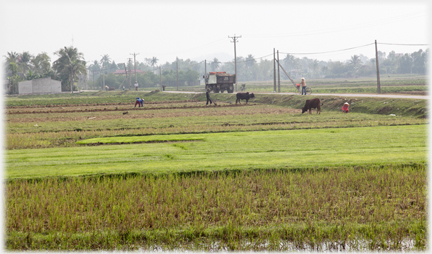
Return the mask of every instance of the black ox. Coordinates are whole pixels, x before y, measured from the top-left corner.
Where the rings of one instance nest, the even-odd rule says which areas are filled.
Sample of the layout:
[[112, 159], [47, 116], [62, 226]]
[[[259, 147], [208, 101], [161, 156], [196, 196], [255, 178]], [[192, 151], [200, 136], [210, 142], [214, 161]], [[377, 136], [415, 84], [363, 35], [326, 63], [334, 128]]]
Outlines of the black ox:
[[254, 98], [255, 97], [253, 93], [249, 94], [249, 92], [245, 93], [237, 93], [236, 96], [237, 100], [236, 98], [236, 105], [238, 101], [241, 105], [240, 100], [244, 99], [246, 100], [246, 104], [250, 98]]
[[319, 98], [313, 98], [315, 99], [307, 100], [306, 101], [305, 105], [302, 109], [302, 114], [308, 110], [311, 115], [311, 110], [312, 108], [316, 108], [317, 110], [317, 114], [320, 114], [321, 110], [321, 106], [323, 105], [320, 100]]

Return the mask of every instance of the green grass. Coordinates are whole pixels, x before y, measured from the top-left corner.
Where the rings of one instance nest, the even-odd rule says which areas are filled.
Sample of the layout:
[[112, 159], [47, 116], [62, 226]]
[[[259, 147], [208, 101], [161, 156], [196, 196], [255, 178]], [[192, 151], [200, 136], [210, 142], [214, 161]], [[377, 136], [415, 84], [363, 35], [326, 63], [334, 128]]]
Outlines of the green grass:
[[[419, 126], [391, 126], [356, 128], [339, 128], [281, 131], [238, 132], [165, 136], [161, 135], [137, 137], [136, 140], [140, 142], [148, 140], [174, 140], [195, 138], [204, 140], [200, 142], [174, 143], [159, 143], [62, 148], [12, 150], [7, 152], [6, 158], [7, 168], [5, 178], [28, 178], [52, 176], [73, 176], [95, 174], [115, 174], [129, 172], [148, 174], [203, 171], [214, 171], [232, 169], [307, 168], [346, 165], [386, 164], [391, 163], [426, 163], [426, 125]], [[92, 142], [124, 142], [130, 138], [117, 137], [110, 139], [93, 139]]]
[[290, 170], [266, 170], [182, 175], [174, 174], [155, 177], [148, 176], [47, 179], [37, 181], [15, 180], [7, 183], [6, 246], [7, 250], [129, 250], [162, 248], [166, 250], [336, 250], [340, 248], [354, 250], [426, 250], [426, 179], [427, 171], [425, 165], [396, 166], [340, 167], [300, 171]]
[[[183, 142], [192, 141], [202, 141], [205, 139], [205, 135], [194, 134], [185, 134], [181, 135], [161, 135], [143, 136], [121, 137], [116, 137], [96, 138], [77, 141], [77, 144], [115, 144], [136, 143], [142, 143], [165, 142], [172, 142], [185, 141]], [[180, 146], [179, 144], [174, 146]]]

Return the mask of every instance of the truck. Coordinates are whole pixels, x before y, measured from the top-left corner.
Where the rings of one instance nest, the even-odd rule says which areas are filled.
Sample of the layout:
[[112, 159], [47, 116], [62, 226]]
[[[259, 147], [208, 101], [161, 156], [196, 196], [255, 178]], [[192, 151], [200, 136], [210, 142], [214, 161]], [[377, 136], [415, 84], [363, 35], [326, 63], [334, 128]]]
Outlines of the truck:
[[223, 92], [226, 91], [229, 93], [233, 93], [234, 89], [235, 78], [235, 74], [231, 74], [224, 72], [208, 72], [210, 73], [204, 75], [203, 77], [205, 80], [205, 90], [209, 89], [215, 93]]

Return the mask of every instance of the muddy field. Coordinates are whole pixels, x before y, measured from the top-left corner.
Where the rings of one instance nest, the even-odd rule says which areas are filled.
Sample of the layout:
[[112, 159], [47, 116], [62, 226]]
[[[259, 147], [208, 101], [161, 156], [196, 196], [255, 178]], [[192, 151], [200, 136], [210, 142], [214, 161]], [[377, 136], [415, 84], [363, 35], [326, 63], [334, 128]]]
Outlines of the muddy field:
[[10, 123], [28, 123], [32, 122], [81, 121], [93, 120], [95, 121], [104, 120], [127, 119], [162, 118], [183, 117], [212, 116], [230, 116], [268, 114], [291, 114], [298, 113], [300, 109], [267, 107], [258, 106], [255, 104], [243, 104], [239, 105], [224, 103], [218, 103], [218, 106], [207, 106], [202, 103], [167, 103], [160, 107], [152, 107], [145, 104], [143, 108], [136, 108], [129, 106], [106, 105], [102, 106], [81, 106], [59, 107], [46, 111], [45, 108], [29, 109], [9, 109], [7, 120]]

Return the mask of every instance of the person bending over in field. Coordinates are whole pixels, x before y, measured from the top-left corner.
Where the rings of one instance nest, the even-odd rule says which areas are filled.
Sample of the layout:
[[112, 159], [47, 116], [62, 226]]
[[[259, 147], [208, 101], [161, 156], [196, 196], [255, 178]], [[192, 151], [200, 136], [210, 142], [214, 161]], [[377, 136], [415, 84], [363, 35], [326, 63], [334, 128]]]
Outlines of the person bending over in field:
[[210, 98], [210, 94], [209, 96], [210, 90], [211, 89], [207, 89], [206, 96], [207, 100], [206, 104], [207, 106], [210, 101], [210, 106], [212, 104], [212, 100]]
[[348, 113], [349, 111], [349, 103], [347, 102], [346, 101], [342, 107], [342, 110], [344, 113]]
[[136, 107], [137, 103], [139, 107], [143, 107], [143, 102], [144, 100], [138, 97], [137, 96], [135, 106], [133, 107]]

